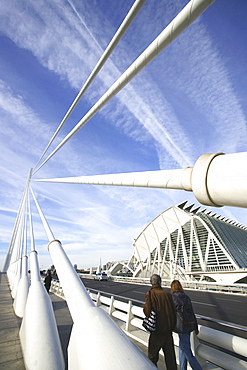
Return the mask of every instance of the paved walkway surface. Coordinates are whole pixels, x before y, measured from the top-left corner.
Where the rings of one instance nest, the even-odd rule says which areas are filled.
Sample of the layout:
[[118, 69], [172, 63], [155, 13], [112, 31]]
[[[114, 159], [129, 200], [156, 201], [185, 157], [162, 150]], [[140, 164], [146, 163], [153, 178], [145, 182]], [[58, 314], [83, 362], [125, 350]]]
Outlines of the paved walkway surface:
[[60, 298], [54, 294], [53, 293], [49, 293], [50, 297], [51, 298], [58, 330], [59, 335], [63, 352], [66, 366], [66, 369], [68, 369], [68, 364], [67, 349], [70, 337], [73, 322], [69, 311], [68, 308], [66, 301]]
[[[19, 337], [19, 331], [21, 324], [21, 319], [16, 316], [13, 309], [13, 299], [11, 295], [9, 286], [6, 274], [0, 272], [0, 370], [25, 370], [22, 352]], [[61, 343], [66, 365], [66, 370], [68, 369], [67, 362], [67, 349], [72, 327], [72, 321], [70, 313], [68, 309], [66, 301], [65, 301], [54, 294], [50, 292], [50, 298], [51, 298], [59, 334]], [[158, 364], [158, 369], [162, 370], [166, 369], [162, 355]], [[147, 347], [138, 342], [134, 341], [137, 346], [147, 355]]]
[[[70, 313], [68, 309], [66, 301], [65, 301], [54, 294], [50, 292], [50, 298], [51, 296], [55, 316], [57, 324], [59, 334], [62, 347], [66, 364], [66, 370], [67, 368], [67, 349], [71, 332], [72, 326], [72, 321]], [[162, 356], [161, 355], [158, 364], [158, 370], [167, 370]], [[133, 340], [133, 341], [147, 356], [147, 347], [138, 342]]]
[[0, 273], [0, 370], [25, 370], [22, 352], [19, 337], [19, 330], [21, 323], [21, 319], [16, 316], [13, 309], [13, 299], [12, 299], [6, 274]]

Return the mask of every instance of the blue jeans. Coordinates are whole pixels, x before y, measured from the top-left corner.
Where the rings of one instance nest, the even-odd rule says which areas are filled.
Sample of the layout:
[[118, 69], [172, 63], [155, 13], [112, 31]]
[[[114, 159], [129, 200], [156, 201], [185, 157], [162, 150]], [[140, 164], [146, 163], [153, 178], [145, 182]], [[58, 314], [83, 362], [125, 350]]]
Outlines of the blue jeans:
[[193, 354], [191, 350], [190, 341], [190, 333], [179, 333], [179, 360], [180, 370], [186, 370], [187, 368], [187, 363], [188, 361], [190, 365], [193, 370], [202, 370], [202, 368], [196, 358]]

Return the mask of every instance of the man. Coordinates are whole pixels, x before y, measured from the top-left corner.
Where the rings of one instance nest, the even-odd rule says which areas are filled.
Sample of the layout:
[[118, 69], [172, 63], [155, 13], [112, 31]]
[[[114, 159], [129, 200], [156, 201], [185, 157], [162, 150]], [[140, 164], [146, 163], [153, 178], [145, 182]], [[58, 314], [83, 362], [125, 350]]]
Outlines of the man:
[[156, 325], [156, 330], [150, 334], [149, 340], [148, 353], [149, 358], [156, 366], [159, 358], [159, 352], [162, 347], [164, 353], [167, 370], [177, 370], [176, 360], [173, 341], [172, 332], [174, 330], [176, 323], [176, 312], [171, 294], [162, 289], [161, 284], [161, 277], [155, 274], [151, 276], [150, 281], [152, 286], [150, 291], [147, 292], [145, 296], [144, 313], [147, 318], [150, 314], [151, 308], [156, 311], [157, 318]]
[[47, 271], [47, 275], [44, 280], [44, 284], [47, 291], [49, 294], [50, 286], [51, 288], [51, 284], [52, 278], [50, 270], [48, 273]]

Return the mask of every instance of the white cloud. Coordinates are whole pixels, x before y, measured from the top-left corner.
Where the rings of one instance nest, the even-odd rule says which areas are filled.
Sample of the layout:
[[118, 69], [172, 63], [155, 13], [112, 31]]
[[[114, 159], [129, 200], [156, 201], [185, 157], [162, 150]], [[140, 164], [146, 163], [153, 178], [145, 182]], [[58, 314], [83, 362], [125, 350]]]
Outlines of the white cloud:
[[[153, 160], [163, 169], [193, 165], [195, 160], [206, 151], [238, 151], [244, 148], [247, 137], [244, 113], [233, 85], [226, 61], [206, 28], [202, 17], [183, 34], [146, 68], [109, 103], [104, 108], [92, 123], [92, 132], [89, 128], [85, 136], [80, 132], [42, 168], [40, 177], [59, 177], [110, 172], [124, 168], [131, 171], [134, 166], [148, 169]], [[166, 208], [186, 198], [194, 199], [192, 194], [160, 190], [44, 184], [33, 183], [33, 189], [56, 236], [61, 239], [69, 254], [76, 259], [73, 263], [86, 263], [83, 258], [93, 264], [98, 261], [97, 249], [103, 258], [110, 256], [115, 259], [128, 258], [132, 248], [131, 239], [136, 237], [145, 225]], [[58, 100], [66, 93], [68, 86], [76, 91], [80, 89], [115, 31], [115, 26], [97, 10], [93, 9], [93, 2], [65, 2], [61, 0], [54, 2], [9, 1], [4, 0], [0, 7], [1, 22], [0, 26], [1, 32], [12, 40], [22, 51], [27, 50], [37, 59], [36, 68], [43, 66], [46, 71], [51, 71], [63, 81], [59, 86]], [[7, 231], [2, 232], [2, 239], [6, 244], [11, 235], [11, 215], [4, 213], [17, 210], [28, 172], [44, 149], [59, 123], [51, 111], [46, 114], [52, 119], [48, 122], [37, 110], [25, 96], [25, 87], [17, 89], [11, 83], [9, 78], [8, 82], [0, 81], [1, 136], [0, 141], [2, 211]], [[159, 5], [167, 12], [162, 11], [150, 1], [146, 3], [141, 16], [134, 23], [86, 94], [80, 106], [81, 112], [96, 101], [162, 29], [177, 7], [181, 6], [182, 2]], [[35, 235], [42, 243], [36, 247], [44, 254], [46, 236], [35, 209], [34, 214]], [[112, 136], [104, 137], [100, 130], [100, 121], [112, 124]], [[122, 152], [118, 151], [119, 141], [130, 140]], [[73, 118], [66, 127], [64, 132], [77, 123]], [[133, 145], [140, 146], [137, 158]], [[142, 153], [151, 161], [145, 164]], [[49, 100], [49, 86], [45, 86], [47, 95]], [[149, 19], [152, 8], [153, 19]], [[241, 213], [242, 220], [247, 218]], [[68, 100], [65, 108], [71, 104]], [[84, 257], [80, 257], [82, 248]], [[92, 250], [96, 254], [91, 258]]]
[[[71, 83], [73, 87], [79, 87], [83, 76], [84, 81], [86, 76], [81, 72], [86, 68], [91, 69], [96, 63], [97, 59], [92, 60], [88, 55], [89, 44], [91, 52], [93, 47], [93, 54], [99, 55], [98, 44], [92, 41], [92, 33], [85, 33], [83, 27], [79, 25], [73, 29], [72, 24], [77, 24], [73, 15], [67, 8], [63, 9], [63, 18], [61, 15], [61, 8], [52, 9], [49, 5], [47, 8], [41, 7], [35, 2], [35, 7], [41, 18], [37, 23], [29, 22], [30, 16], [34, 13], [26, 11], [22, 16], [22, 20], [25, 20], [25, 26], [21, 27], [20, 32], [16, 32], [14, 26], [17, 27], [15, 14], [9, 13], [11, 27], [4, 30], [16, 43], [22, 47], [30, 49], [43, 65], [56, 72], [62, 77], [66, 77]], [[154, 86], [154, 81], [149, 82], [146, 75], [136, 83], [133, 83], [131, 87], [127, 87], [124, 93], [120, 94], [117, 97], [126, 108], [123, 112], [125, 122], [133, 121], [136, 126], [134, 136], [131, 124], [129, 135], [137, 139], [141, 136], [145, 139], [145, 132], [143, 128], [148, 131], [150, 136], [169, 152], [171, 156], [177, 162], [181, 165], [188, 164], [189, 161], [188, 154], [184, 154], [179, 147], [180, 140], [186, 143], [190, 140], [183, 134], [183, 130], [168, 103], [166, 102], [157, 89], [153, 88], [153, 96], [149, 95], [151, 84]], [[109, 86], [119, 74], [118, 68], [111, 61], [104, 68], [104, 73], [100, 74], [101, 84]], [[144, 93], [140, 94], [138, 90], [138, 85], [144, 85]], [[179, 131], [179, 138], [171, 137], [171, 129], [178, 134]], [[125, 123], [122, 128], [127, 134]], [[121, 51], [128, 55], [128, 49]], [[150, 108], [150, 98], [151, 99], [152, 111]], [[99, 89], [103, 92], [102, 85]], [[78, 39], [78, 31], [80, 35], [80, 39]], [[64, 21], [64, 15], [66, 19], [66, 24]], [[87, 54], [87, 58], [83, 57]], [[52, 17], [52, 24], [50, 21]], [[76, 39], [76, 46], [74, 39]]]
[[[202, 21], [193, 24], [193, 37], [189, 30], [180, 36], [180, 42], [172, 44], [169, 54], [170, 61], [167, 74], [169, 86], [173, 84], [189, 98], [194, 106], [195, 111], [201, 112], [203, 120], [198, 121], [198, 126], [204, 125], [205, 134], [207, 132], [205, 147], [212, 151], [219, 151], [224, 150], [229, 153], [242, 150], [246, 147], [247, 131], [246, 118], [239, 100], [238, 94], [233, 87], [231, 79], [232, 77], [228, 71], [226, 61], [217, 48], [215, 41], [204, 25]], [[179, 54], [181, 58], [174, 59]], [[178, 65], [174, 69], [174, 63]], [[158, 61], [158, 68], [161, 66]]]

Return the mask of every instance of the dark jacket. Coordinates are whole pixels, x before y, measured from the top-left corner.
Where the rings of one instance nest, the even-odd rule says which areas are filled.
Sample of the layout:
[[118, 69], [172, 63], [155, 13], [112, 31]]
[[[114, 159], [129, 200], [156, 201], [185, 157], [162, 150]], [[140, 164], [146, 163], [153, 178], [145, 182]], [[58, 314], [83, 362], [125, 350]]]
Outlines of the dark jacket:
[[[145, 296], [146, 300], [144, 307], [144, 314], [148, 317], [151, 311], [151, 307], [156, 311], [157, 315], [157, 321], [156, 325], [157, 329], [156, 329], [155, 333], [160, 334], [170, 332], [174, 330], [176, 322], [176, 311], [172, 299], [172, 295], [164, 290], [158, 285], [153, 285], [150, 291], [150, 296], [148, 291]], [[151, 296], [151, 302], [149, 301]]]
[[44, 285], [48, 288], [50, 288], [52, 279], [52, 277], [50, 274], [46, 276], [44, 280]]
[[[177, 315], [176, 326], [174, 331], [178, 333], [189, 333], [193, 331], [198, 329], [197, 321], [195, 316], [190, 298], [190, 297], [183, 292], [174, 292], [172, 295], [173, 301], [176, 309]], [[192, 319], [190, 322], [186, 323], [183, 322], [181, 318], [183, 316], [182, 313], [182, 308], [183, 304], [184, 306], [186, 305], [191, 313]]]

